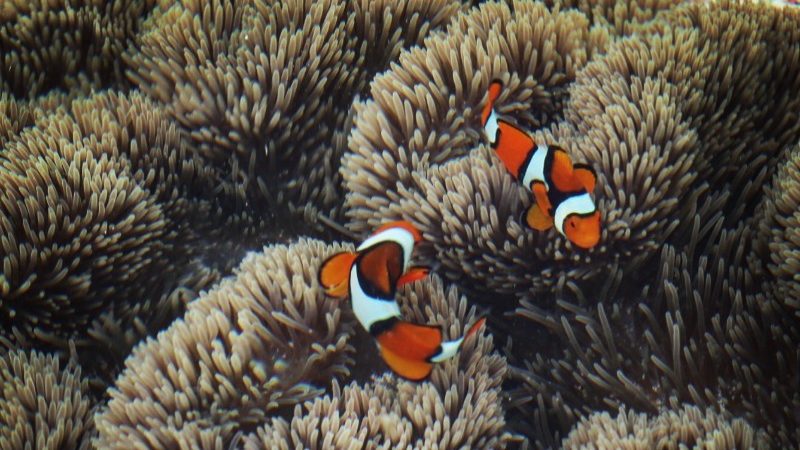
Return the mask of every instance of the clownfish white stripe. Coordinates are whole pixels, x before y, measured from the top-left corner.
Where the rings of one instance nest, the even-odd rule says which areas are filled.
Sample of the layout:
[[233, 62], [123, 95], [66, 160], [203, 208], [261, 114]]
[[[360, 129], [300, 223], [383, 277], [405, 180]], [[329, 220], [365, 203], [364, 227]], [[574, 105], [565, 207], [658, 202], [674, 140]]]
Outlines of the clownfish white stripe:
[[453, 357], [457, 354], [464, 339], [462, 336], [461, 338], [451, 341], [443, 341], [440, 345], [441, 349], [439, 353], [434, 356], [430, 358], [430, 361], [435, 363], [444, 361], [449, 359]]
[[544, 183], [545, 188], [549, 189], [549, 185], [546, 180], [544, 173], [544, 168], [549, 149], [546, 144], [539, 144], [525, 167], [524, 174], [521, 178], [522, 184], [531, 190], [532, 183], [536, 181]]
[[350, 272], [350, 280], [352, 308], [358, 320], [366, 330], [370, 330], [374, 323], [394, 317], [400, 317], [401, 314], [398, 303], [392, 299], [389, 300], [377, 299], [370, 296], [362, 289], [360, 281], [358, 278], [358, 266], [354, 264]]
[[403, 248], [403, 266], [401, 272], [405, 272], [408, 267], [410, 259], [415, 243], [414, 237], [410, 231], [399, 227], [393, 227], [373, 235], [366, 239], [357, 247], [356, 251], [358, 252], [380, 243], [389, 241], [398, 243]]
[[491, 145], [494, 145], [497, 141], [499, 130], [497, 116], [493, 108], [490, 114], [484, 127], [488, 137]]
[[563, 225], [565, 220], [569, 215], [574, 214], [584, 215], [593, 213], [596, 209], [595, 205], [588, 193], [584, 193], [582, 194], [569, 197], [563, 201], [556, 207], [554, 215], [554, 223], [560, 233], [564, 234]]

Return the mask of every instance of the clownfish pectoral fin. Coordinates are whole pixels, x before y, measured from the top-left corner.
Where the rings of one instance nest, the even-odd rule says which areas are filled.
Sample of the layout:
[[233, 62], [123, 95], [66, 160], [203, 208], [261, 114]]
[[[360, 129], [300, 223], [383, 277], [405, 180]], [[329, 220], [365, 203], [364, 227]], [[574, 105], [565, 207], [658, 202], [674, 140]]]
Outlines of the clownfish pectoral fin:
[[490, 83], [488, 91], [488, 98], [486, 103], [482, 111], [481, 120], [481, 125], [485, 126], [493, 108], [496, 100], [499, 96], [502, 86], [502, 82], [496, 79]]
[[548, 198], [547, 188], [543, 182], [539, 181], [534, 181], [531, 186], [531, 190], [534, 196], [534, 199], [541, 209], [546, 215], [550, 215], [552, 207], [549, 197]]
[[574, 164], [574, 174], [575, 176], [585, 188], [590, 194], [594, 191], [596, 183], [596, 174], [593, 168], [587, 165], [583, 164]]
[[429, 274], [430, 270], [428, 267], [420, 266], [416, 266], [409, 269], [398, 279], [397, 284], [398, 287], [411, 282], [419, 280], [423, 278]]
[[383, 346], [379, 345], [382, 358], [394, 373], [412, 381], [419, 381], [427, 377], [432, 370], [433, 364], [425, 360], [419, 360], [401, 357], [391, 350]]
[[357, 254], [352, 252], [340, 252], [330, 257], [321, 264], [318, 279], [320, 284], [324, 288], [327, 295], [338, 298], [344, 297], [348, 294], [349, 288], [349, 276], [352, 265], [356, 258]]
[[554, 224], [553, 218], [543, 212], [538, 203], [533, 203], [528, 209], [526, 215], [526, 223], [532, 228], [538, 231], [545, 231], [551, 228]]

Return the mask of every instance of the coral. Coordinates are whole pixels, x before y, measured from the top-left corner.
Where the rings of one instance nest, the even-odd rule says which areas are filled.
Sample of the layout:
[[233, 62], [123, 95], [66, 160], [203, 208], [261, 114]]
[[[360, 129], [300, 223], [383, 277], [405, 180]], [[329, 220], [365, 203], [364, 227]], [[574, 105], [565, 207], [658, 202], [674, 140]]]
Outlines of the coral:
[[616, 418], [610, 416], [607, 412], [597, 413], [581, 420], [563, 442], [563, 449], [568, 450], [587, 450], [609, 448], [632, 450], [637, 449], [644, 449], [712, 448], [717, 449], [768, 448], [763, 432], [756, 430], [740, 418], [730, 420], [711, 410], [703, 411], [693, 406], [684, 406], [678, 409], [661, 412], [658, 416], [650, 418], [645, 414], [637, 414], [632, 410], [626, 412], [624, 408], [620, 409]]
[[197, 153], [221, 169], [226, 178], [246, 194], [254, 209], [266, 206], [277, 217], [274, 206], [288, 206], [290, 211], [302, 212], [308, 220], [315, 218], [313, 212], [333, 210], [339, 196], [334, 166], [343, 149], [345, 125], [352, 100], [376, 71], [382, 70], [404, 46], [413, 45], [457, 11], [457, 3], [446, 0], [382, 2], [328, 0], [324, 2], [297, 1], [277, 3], [244, 0], [231, 2], [216, 1], [203, 5], [187, 0], [153, 16], [136, 50], [126, 55], [132, 80], [142, 91], [164, 103]]
[[154, 0], [125, 0], [110, 2], [91, 0], [68, 1], [62, 0], [7, 0], [0, 7], [0, 90], [12, 93], [19, 98], [32, 98], [55, 89], [77, 89], [85, 91], [92, 87], [122, 86], [124, 82], [121, 54], [131, 42], [138, 31], [142, 19], [154, 6]]
[[57, 357], [36, 352], [13, 351], [3, 353], [0, 357], [0, 383], [3, 387], [0, 393], [0, 421], [4, 424], [0, 429], [0, 448], [7, 450], [39, 449], [48, 450], [63, 450], [88, 449], [93, 426], [92, 413], [93, 403], [89, 395], [87, 381], [81, 377], [81, 369], [72, 363], [61, 369]]
[[317, 240], [302, 239], [290, 246], [276, 245], [265, 248], [263, 252], [249, 254], [236, 271], [235, 277], [228, 278], [188, 305], [184, 316], [173, 323], [155, 339], [151, 338], [135, 349], [125, 363], [126, 368], [109, 391], [111, 400], [96, 419], [99, 436], [97, 443], [101, 448], [129, 448], [137, 443], [154, 448], [172, 448], [182, 442], [209, 439], [229, 443], [235, 431], [258, 425], [269, 415], [320, 394], [330, 379], [348, 375], [352, 349], [347, 339], [353, 332], [353, 319], [345, 320], [337, 302], [327, 299], [318, 285], [316, 271], [325, 258], [342, 248], [338, 245], [328, 246]]
[[[507, 368], [504, 359], [492, 351], [492, 337], [480, 334], [477, 339], [469, 338], [456, 359], [435, 366], [430, 381], [416, 383], [402, 380], [388, 373], [362, 386], [354, 382], [342, 389], [335, 383], [331, 394], [297, 406], [291, 421], [275, 418], [244, 439], [244, 449], [335, 448], [425, 448], [453, 449], [460, 448], [493, 449], [506, 448], [511, 437], [505, 430], [504, 409], [501, 403], [501, 385]], [[433, 276], [430, 280], [400, 289], [399, 299], [404, 317], [419, 323], [446, 323], [445, 340], [460, 337], [475, 319], [474, 308], [468, 308], [466, 299], [453, 288], [444, 291], [440, 278]]]
[[[157, 106], [136, 93], [128, 97], [111, 92], [73, 101], [68, 112], [63, 106], [48, 114], [40, 112], [35, 125], [27, 128], [5, 144], [0, 161], [0, 183], [5, 187], [0, 195], [0, 229], [2, 233], [2, 271], [0, 275], [0, 315], [5, 335], [24, 347], [39, 346], [64, 350], [71, 339], [81, 348], [89, 344], [92, 322], [101, 314], [126, 328], [138, 319], [144, 328], [156, 329], [181, 309], [173, 297], [186, 289], [200, 289], [215, 275], [202, 276], [203, 271], [224, 270], [228, 261], [207, 261], [215, 247], [202, 245], [207, 238], [223, 245], [225, 233], [236, 234], [236, 241], [246, 245], [250, 220], [220, 206], [227, 198], [210, 201], [215, 188], [210, 170], [188, 154], [174, 126]], [[81, 352], [81, 360], [93, 364], [102, 360], [96, 352]], [[101, 354], [109, 344], [97, 341]], [[173, 312], [154, 306], [169, 304]], [[125, 353], [110, 357], [123, 359]]]

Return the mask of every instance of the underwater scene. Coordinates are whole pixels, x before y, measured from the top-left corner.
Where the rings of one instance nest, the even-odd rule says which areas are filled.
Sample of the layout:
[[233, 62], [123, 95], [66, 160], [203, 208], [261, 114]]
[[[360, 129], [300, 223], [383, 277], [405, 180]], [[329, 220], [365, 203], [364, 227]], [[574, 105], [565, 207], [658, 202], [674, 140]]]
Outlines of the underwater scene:
[[505, 0], [0, 0], [0, 450], [167, 449], [195, 450], [258, 449], [800, 449], [800, 7], [795, 0]]

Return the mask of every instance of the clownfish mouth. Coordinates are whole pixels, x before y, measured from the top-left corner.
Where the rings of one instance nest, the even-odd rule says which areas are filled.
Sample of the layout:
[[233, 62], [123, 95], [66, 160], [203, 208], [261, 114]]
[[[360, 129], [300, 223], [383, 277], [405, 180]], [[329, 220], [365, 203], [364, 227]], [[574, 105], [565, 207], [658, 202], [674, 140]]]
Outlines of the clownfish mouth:
[[584, 249], [588, 249], [592, 248], [598, 244], [601, 236], [600, 225], [600, 215], [599, 210], [587, 215], [581, 215], [575, 214], [567, 217], [563, 227], [564, 233], [568, 240], [573, 244]]

